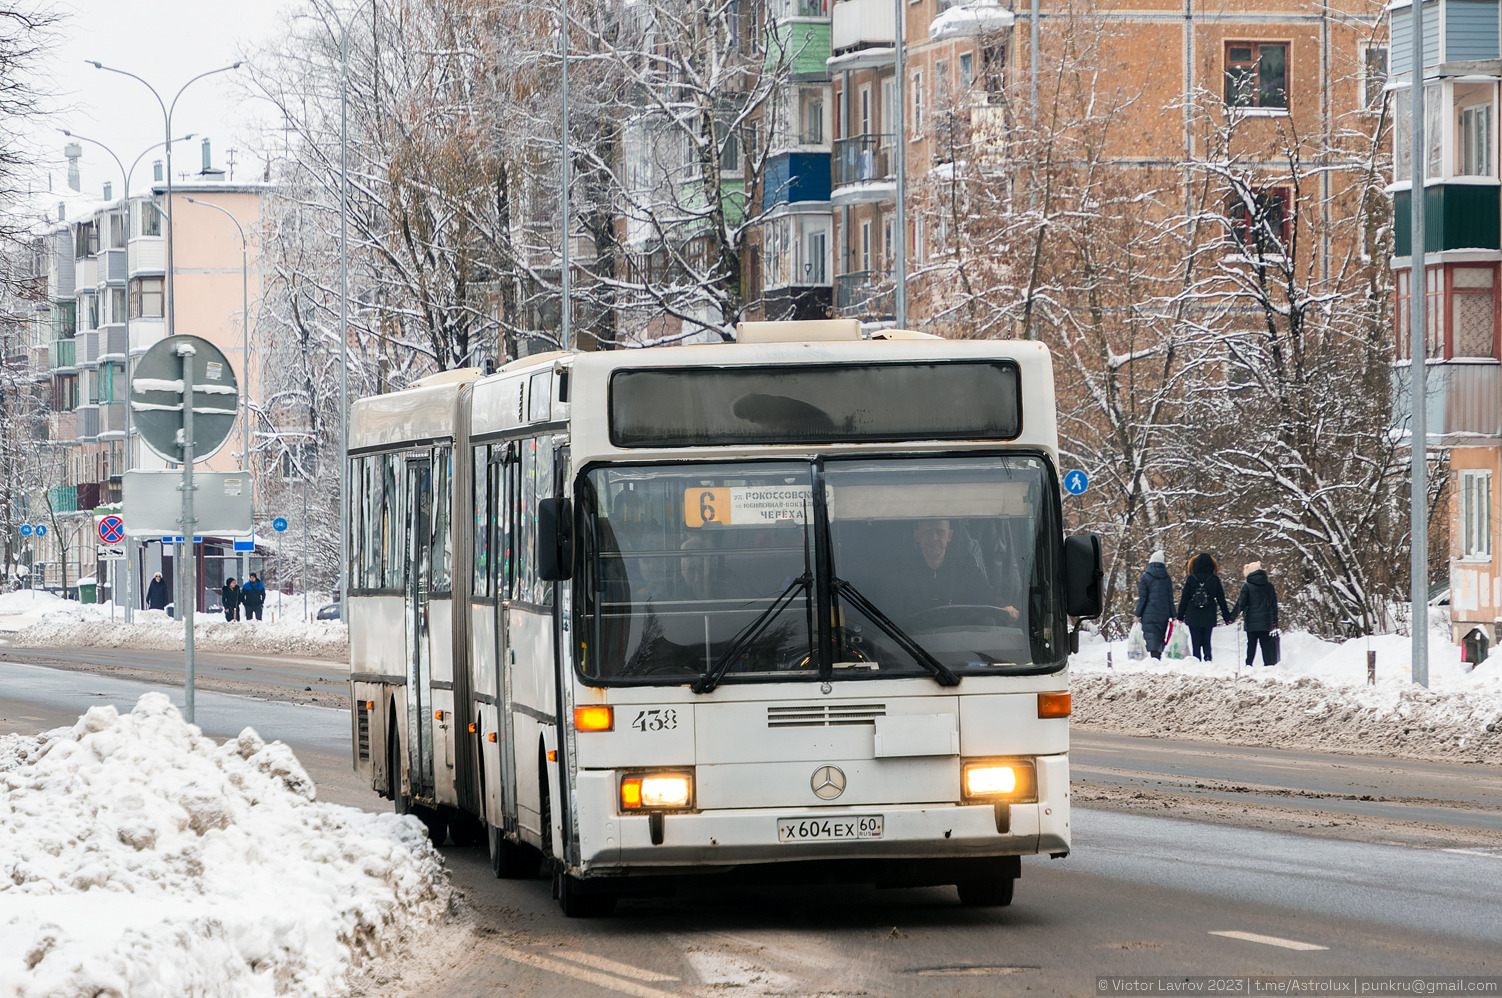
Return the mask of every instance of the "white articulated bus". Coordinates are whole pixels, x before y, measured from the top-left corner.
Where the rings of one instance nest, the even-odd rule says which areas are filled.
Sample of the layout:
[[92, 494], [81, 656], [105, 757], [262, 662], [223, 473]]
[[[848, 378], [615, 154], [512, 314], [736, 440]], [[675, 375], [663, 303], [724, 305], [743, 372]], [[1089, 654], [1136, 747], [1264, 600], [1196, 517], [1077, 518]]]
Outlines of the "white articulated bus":
[[527, 357], [483, 379], [461, 371], [356, 404], [351, 424], [351, 684], [356, 767], [383, 793], [462, 841], [487, 834], [497, 876], [534, 875], [545, 857], [568, 915], [604, 914], [618, 897], [663, 892], [684, 875], [740, 872], [764, 880], [854, 880], [893, 886], [954, 884], [967, 904], [1009, 904], [1022, 855], [1069, 852], [1068, 620], [1100, 613], [1100, 545], [1093, 536], [1063, 537], [1051, 359], [1039, 343], [943, 340], [909, 333], [862, 340], [854, 323], [745, 324], [740, 343]]

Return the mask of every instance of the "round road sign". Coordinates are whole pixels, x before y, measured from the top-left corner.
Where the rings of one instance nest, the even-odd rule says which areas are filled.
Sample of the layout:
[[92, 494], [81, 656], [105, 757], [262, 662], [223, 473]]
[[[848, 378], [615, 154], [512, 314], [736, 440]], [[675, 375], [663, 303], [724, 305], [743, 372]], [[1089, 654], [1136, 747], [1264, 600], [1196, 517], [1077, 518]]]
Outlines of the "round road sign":
[[177, 335], [160, 340], [136, 361], [130, 383], [130, 402], [135, 425], [149, 449], [168, 461], [182, 462], [183, 445], [179, 438], [183, 423], [183, 352], [192, 350], [187, 359], [191, 370], [194, 441], [193, 448], [194, 464], [207, 460], [221, 448], [234, 427], [238, 409], [238, 387], [235, 374], [223, 352], [204, 338], [188, 335]]
[[97, 527], [99, 539], [106, 544], [117, 544], [123, 541], [125, 532], [123, 520], [120, 516], [111, 514], [100, 518]]
[[277, 517], [272, 522], [273, 529], [278, 532], [281, 532], [286, 530], [288, 526], [288, 522], [285, 518]]
[[1065, 476], [1064, 485], [1067, 492], [1072, 495], [1080, 495], [1087, 490], [1089, 482], [1088, 476], [1081, 470], [1073, 470]]
[[39, 537], [46, 536], [47, 532], [47, 526], [40, 524], [35, 526], [35, 534]]
[[20, 534], [23, 536], [30, 536], [33, 532], [33, 527], [29, 524], [23, 524], [20, 528]]

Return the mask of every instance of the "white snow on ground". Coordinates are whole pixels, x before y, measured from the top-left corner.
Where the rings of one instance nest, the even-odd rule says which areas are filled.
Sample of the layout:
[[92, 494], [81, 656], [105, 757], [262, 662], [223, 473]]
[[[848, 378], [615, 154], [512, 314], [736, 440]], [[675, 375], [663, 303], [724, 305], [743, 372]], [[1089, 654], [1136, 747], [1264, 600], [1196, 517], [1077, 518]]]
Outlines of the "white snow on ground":
[[[0, 637], [19, 647], [113, 647], [170, 650], [183, 649], [183, 624], [160, 611], [136, 610], [134, 624], [124, 625], [122, 611], [116, 608], [112, 622], [110, 604], [86, 604], [64, 599], [49, 593], [24, 590], [0, 595]], [[265, 655], [282, 655], [348, 661], [347, 627], [340, 621], [304, 621], [301, 617], [301, 597], [296, 597], [297, 614], [287, 613], [277, 620], [229, 622], [220, 614], [198, 614], [195, 618], [195, 647], [200, 650]]]
[[448, 916], [449, 882], [419, 820], [316, 802], [313, 782], [284, 743], [264, 743], [251, 728], [220, 746], [186, 723], [164, 694], [148, 693], [124, 716], [110, 706], [94, 707], [73, 725], [32, 736], [0, 737], [0, 995], [4, 998], [81, 998], [108, 995], [137, 998], [311, 996], [344, 994], [361, 968], [371, 970], [415, 948]]
[[[1213, 661], [1128, 659], [1125, 641], [1107, 642], [1082, 635], [1081, 653], [1072, 659], [1073, 720], [1130, 734], [1199, 738], [1243, 744], [1502, 763], [1502, 649], [1470, 672], [1460, 661], [1460, 649], [1448, 640], [1448, 622], [1436, 621], [1429, 634], [1429, 688], [1412, 683], [1410, 638], [1405, 635], [1387, 635], [1331, 643], [1302, 632], [1283, 633], [1281, 662], [1274, 667], [1245, 666], [1244, 632], [1232, 627], [1216, 627], [1212, 640]], [[1367, 650], [1376, 651], [1377, 683], [1367, 686]]]

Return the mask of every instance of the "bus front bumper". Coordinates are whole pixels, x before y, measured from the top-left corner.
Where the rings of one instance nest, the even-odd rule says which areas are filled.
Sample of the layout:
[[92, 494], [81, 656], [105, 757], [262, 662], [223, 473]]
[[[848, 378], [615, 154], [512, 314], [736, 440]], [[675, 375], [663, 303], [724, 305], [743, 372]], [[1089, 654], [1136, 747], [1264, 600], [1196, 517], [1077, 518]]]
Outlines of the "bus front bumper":
[[[727, 868], [743, 865], [830, 859], [963, 859], [1046, 853], [1063, 855], [1070, 850], [1070, 823], [1066, 760], [1059, 758], [1062, 780], [1049, 779], [1040, 772], [1039, 788], [1060, 788], [1062, 792], [1044, 793], [1038, 803], [1013, 803], [1000, 808], [990, 803], [770, 807], [687, 812], [663, 812], [657, 820], [648, 814], [620, 814], [615, 804], [616, 778], [612, 772], [580, 772], [577, 783], [580, 814], [579, 871], [604, 875], [660, 872], [670, 868]], [[855, 831], [857, 837], [803, 838], [788, 831], [801, 823], [816, 823], [826, 832]], [[880, 818], [880, 836], [870, 834], [872, 817]]]

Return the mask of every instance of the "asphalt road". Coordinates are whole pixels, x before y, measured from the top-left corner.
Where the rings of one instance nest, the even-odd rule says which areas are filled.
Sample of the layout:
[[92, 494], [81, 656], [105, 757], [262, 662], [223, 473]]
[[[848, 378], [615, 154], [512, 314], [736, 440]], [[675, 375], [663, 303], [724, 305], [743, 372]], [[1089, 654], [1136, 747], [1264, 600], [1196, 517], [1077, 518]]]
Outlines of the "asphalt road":
[[[562, 918], [545, 880], [497, 881], [481, 849], [444, 848], [474, 932], [460, 932], [377, 989], [379, 994], [460, 997], [475, 995], [861, 995], [968, 996], [1127, 993], [1097, 984], [1097, 977], [1206, 975], [1243, 981], [1268, 975], [1502, 975], [1502, 850], [1487, 847], [1432, 849], [1313, 838], [1151, 815], [1075, 808], [1075, 852], [1065, 860], [1027, 859], [1010, 909], [961, 909], [951, 889], [879, 891], [862, 888], [739, 886], [713, 881], [688, 885], [672, 898], [623, 901], [613, 918], [583, 921]], [[1380, 804], [1399, 813], [1409, 800], [1460, 831], [1493, 821], [1500, 792], [1495, 768], [1206, 746], [1076, 732], [1075, 773], [1092, 781], [1117, 781], [1126, 789], [1166, 786], [1239, 802], [1251, 788], [1284, 804], [1301, 794], [1317, 794], [1323, 806]], [[327, 800], [376, 810], [390, 806], [352, 777], [344, 710], [199, 692], [199, 721], [209, 735], [228, 737], [247, 724], [293, 745]], [[30, 731], [70, 721], [90, 704], [110, 702], [126, 710], [146, 685], [109, 676], [0, 662], [0, 731]]]

